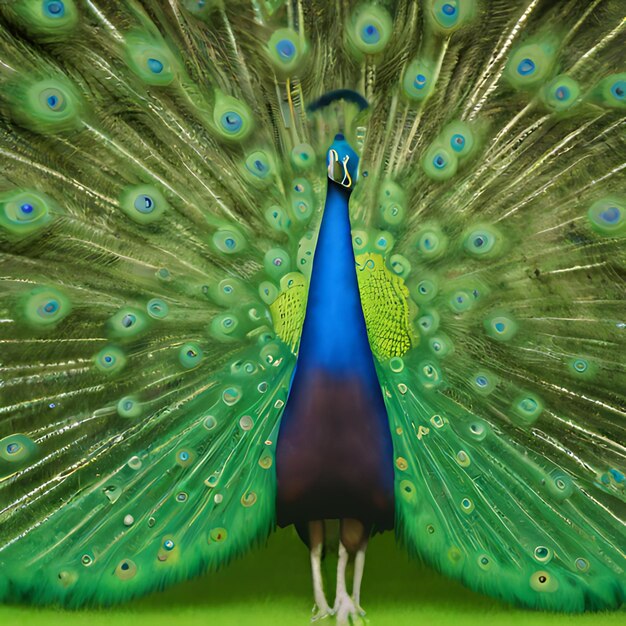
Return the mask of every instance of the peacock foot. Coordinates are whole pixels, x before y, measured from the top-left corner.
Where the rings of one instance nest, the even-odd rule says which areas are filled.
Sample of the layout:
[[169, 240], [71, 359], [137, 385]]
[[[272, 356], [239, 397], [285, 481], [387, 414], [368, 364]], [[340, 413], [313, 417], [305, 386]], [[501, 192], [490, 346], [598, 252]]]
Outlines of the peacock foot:
[[365, 620], [363, 618], [366, 612], [346, 593], [341, 593], [337, 595], [333, 609], [336, 615], [336, 620], [338, 625], [359, 624], [364, 624]]
[[316, 622], [327, 618], [334, 615], [334, 610], [326, 603], [321, 603], [320, 602], [321, 606], [315, 603], [313, 607], [312, 612], [311, 622]]

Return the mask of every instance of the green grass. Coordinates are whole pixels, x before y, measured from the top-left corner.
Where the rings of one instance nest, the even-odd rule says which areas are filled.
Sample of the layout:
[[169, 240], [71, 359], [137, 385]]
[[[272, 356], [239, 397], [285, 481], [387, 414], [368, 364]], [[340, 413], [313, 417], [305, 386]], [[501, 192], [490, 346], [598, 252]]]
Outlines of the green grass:
[[[304, 625], [308, 623], [312, 602], [307, 551], [290, 528], [273, 535], [267, 546], [234, 563], [223, 571], [210, 574], [131, 603], [110, 609], [71, 611], [56, 609], [38, 609], [22, 606], [0, 606], [0, 624], [8, 626], [85, 626], [211, 626], [234, 625], [277, 626]], [[625, 612], [568, 616], [520, 610], [471, 592], [455, 582], [447, 580], [428, 569], [408, 560], [407, 556], [395, 546], [393, 536], [389, 533], [372, 539], [368, 553], [362, 596], [362, 602], [371, 626], [438, 625], [522, 626], [614, 626], [625, 623]], [[324, 566], [331, 579], [335, 561], [329, 556]], [[331, 625], [334, 620], [325, 620], [322, 624]]]

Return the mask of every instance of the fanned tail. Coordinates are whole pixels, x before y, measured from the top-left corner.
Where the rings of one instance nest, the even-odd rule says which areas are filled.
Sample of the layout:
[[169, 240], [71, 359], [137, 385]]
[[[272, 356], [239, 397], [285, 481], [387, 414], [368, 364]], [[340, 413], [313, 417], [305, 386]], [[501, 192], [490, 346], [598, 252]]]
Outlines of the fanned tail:
[[361, 65], [374, 106], [361, 161], [362, 181], [353, 194], [354, 242], [365, 313], [390, 417], [396, 467], [397, 534], [411, 552], [475, 589], [528, 606], [568, 611], [617, 607], [623, 602], [625, 587], [624, 500], [624, 279], [626, 207], [624, 200], [624, 135], [623, 12], [616, 2], [548, 3], [536, 1], [514, 6], [509, 3], [398, 3], [392, 33], [385, 51]]
[[117, 602], [221, 565], [266, 538], [274, 524], [275, 479], [273, 458], [278, 425], [294, 368], [325, 178], [324, 153], [329, 134], [338, 123], [351, 128], [351, 103], [326, 112], [313, 125], [305, 107], [329, 88], [315, 71], [299, 76], [298, 71], [327, 59], [311, 55], [307, 37], [321, 38], [315, 30], [308, 34], [302, 16], [270, 3], [207, 4], [205, 11], [190, 3], [66, 3], [3, 5], [0, 38], [0, 150], [4, 166], [0, 178], [0, 233], [2, 249], [2, 393], [0, 427], [0, 594], [6, 598], [73, 605]]

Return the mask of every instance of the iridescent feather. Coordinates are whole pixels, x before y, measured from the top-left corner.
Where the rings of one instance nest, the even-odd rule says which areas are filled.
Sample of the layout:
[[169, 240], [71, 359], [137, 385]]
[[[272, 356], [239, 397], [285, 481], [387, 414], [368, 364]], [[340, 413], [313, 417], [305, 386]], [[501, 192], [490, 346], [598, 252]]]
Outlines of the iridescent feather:
[[[349, 206], [361, 304], [393, 438], [397, 537], [409, 552], [476, 590], [530, 607], [569, 611], [619, 607], [626, 591], [624, 263], [626, 259], [624, 6], [617, 0], [502, 1], [440, 0], [329, 3], [322, 0], [19, 1], [0, 4], [0, 231], [2, 295], [0, 321], [0, 597], [13, 601], [110, 604], [220, 566], [265, 540], [275, 525], [275, 449], [297, 355], [327, 181], [326, 151], [340, 130], [359, 155], [359, 174]], [[354, 91], [370, 105], [365, 110], [347, 97], [310, 112], [308, 106], [337, 89]]]

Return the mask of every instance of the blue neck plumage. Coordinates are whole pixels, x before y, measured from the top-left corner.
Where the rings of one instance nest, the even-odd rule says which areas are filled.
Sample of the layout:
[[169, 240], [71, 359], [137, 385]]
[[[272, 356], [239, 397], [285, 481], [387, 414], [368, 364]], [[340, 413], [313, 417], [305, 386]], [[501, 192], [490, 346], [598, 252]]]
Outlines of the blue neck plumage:
[[322, 370], [334, 375], [366, 378], [368, 383], [377, 385], [374, 367], [359, 295], [352, 242], [348, 203], [352, 186], [357, 180], [358, 156], [341, 134], [337, 135], [328, 153], [329, 178], [326, 202], [316, 247], [297, 367], [299, 371]]

